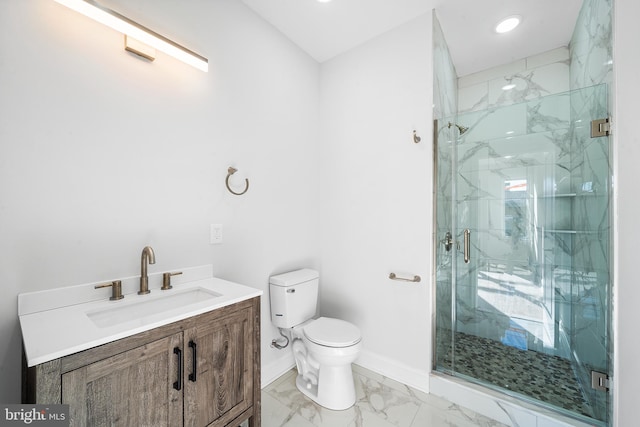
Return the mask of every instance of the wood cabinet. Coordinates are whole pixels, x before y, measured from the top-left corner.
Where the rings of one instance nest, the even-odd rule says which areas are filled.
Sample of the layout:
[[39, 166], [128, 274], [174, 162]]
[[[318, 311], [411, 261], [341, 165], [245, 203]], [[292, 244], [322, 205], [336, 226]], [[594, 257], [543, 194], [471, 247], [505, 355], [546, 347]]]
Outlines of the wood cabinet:
[[254, 298], [178, 322], [32, 367], [25, 370], [23, 397], [24, 403], [69, 403], [72, 426], [91, 426], [210, 427], [237, 426], [247, 419], [252, 427], [260, 427], [260, 298]]
[[191, 362], [186, 361], [188, 374], [185, 384], [185, 426], [207, 426], [219, 419], [231, 421], [253, 405], [252, 387], [254, 383], [253, 372], [253, 348], [256, 344], [246, 338], [254, 335], [249, 310], [240, 310], [214, 322], [199, 322], [184, 333]]
[[178, 333], [84, 366], [61, 375], [62, 387], [62, 403], [70, 404], [70, 414], [73, 425], [100, 426], [118, 425], [141, 426], [182, 426], [183, 410], [183, 400], [181, 391], [175, 389], [172, 384], [176, 376], [178, 363], [172, 353], [174, 349], [182, 345], [182, 334]]

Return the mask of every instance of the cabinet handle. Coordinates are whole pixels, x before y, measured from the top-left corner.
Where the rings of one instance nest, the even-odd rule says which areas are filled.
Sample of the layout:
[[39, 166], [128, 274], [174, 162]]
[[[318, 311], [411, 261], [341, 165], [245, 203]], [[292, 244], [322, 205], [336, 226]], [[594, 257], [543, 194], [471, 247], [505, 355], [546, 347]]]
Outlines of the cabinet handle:
[[190, 381], [195, 382], [196, 382], [197, 378], [197, 346], [195, 342], [191, 340], [188, 344], [189, 347], [192, 348], [192, 372], [188, 377]]
[[469, 230], [468, 228], [464, 230], [464, 260], [465, 264], [470, 262], [470, 228]]
[[182, 388], [182, 382], [183, 360], [182, 351], [179, 347], [175, 347], [177, 348], [174, 348], [174, 352], [178, 357], [178, 367], [177, 372], [178, 376], [177, 381], [173, 383], [173, 388], [177, 390], [181, 390]]

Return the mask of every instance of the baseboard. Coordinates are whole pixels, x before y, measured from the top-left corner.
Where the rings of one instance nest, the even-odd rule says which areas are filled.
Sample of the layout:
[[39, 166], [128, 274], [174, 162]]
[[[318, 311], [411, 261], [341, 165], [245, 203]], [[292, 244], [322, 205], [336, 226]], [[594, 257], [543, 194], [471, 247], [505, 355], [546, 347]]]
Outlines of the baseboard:
[[424, 371], [402, 364], [397, 361], [366, 350], [363, 350], [358, 358], [354, 363], [365, 368], [389, 378], [429, 394], [430, 375], [430, 371]]
[[264, 388], [280, 377], [288, 371], [295, 367], [295, 362], [292, 351], [290, 349], [286, 349], [284, 354], [279, 358], [268, 364], [261, 366], [261, 388]]
[[[359, 357], [354, 363], [362, 367], [426, 393], [429, 393], [429, 372], [423, 371], [407, 366], [396, 361], [363, 349]], [[268, 364], [263, 365], [261, 369], [261, 388], [265, 388], [288, 371], [295, 367], [295, 362], [292, 351], [288, 351], [276, 360]]]

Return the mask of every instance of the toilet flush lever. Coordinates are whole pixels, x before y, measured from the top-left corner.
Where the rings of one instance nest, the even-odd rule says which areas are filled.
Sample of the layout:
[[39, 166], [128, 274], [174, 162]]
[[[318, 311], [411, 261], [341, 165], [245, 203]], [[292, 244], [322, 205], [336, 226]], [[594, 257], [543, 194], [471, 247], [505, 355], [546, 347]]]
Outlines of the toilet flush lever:
[[287, 289], [287, 291], [285, 292], [290, 293], [295, 293], [295, 289]]

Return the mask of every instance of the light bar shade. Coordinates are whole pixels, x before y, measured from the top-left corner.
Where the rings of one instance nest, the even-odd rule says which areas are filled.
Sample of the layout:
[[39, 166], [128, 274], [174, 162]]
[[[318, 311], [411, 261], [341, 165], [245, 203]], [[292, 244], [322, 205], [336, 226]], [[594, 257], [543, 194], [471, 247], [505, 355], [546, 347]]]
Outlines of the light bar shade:
[[54, 0], [57, 2], [119, 32], [124, 34], [171, 56], [204, 72], [208, 72], [208, 60], [192, 51], [118, 13], [100, 5], [92, 0]]

